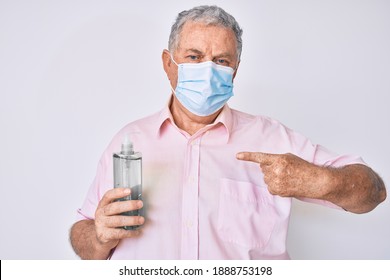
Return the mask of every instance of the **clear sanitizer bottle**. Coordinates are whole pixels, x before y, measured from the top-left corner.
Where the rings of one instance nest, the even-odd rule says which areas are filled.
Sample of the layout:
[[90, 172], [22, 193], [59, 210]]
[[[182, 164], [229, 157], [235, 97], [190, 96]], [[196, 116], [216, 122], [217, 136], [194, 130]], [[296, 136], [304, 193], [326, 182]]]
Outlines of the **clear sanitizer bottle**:
[[[142, 200], [142, 154], [139, 152], [134, 152], [133, 145], [128, 136], [126, 135], [123, 142], [121, 148], [121, 152], [113, 154], [114, 180], [114, 188], [120, 187], [129, 188], [132, 190], [130, 195], [120, 199], [117, 201], [138, 200]], [[141, 216], [140, 210], [135, 210], [122, 213], [122, 215], [133, 216]], [[124, 228], [128, 230], [133, 230], [138, 228], [140, 226], [125, 226]]]

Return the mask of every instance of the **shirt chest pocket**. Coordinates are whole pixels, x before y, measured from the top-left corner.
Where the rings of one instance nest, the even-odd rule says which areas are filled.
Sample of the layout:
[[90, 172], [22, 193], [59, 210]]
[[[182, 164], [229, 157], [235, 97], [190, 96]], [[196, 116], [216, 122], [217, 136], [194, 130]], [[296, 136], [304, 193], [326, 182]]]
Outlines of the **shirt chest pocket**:
[[218, 232], [221, 239], [227, 242], [250, 248], [262, 248], [267, 245], [275, 225], [275, 221], [277, 213], [274, 209], [272, 200], [272, 196], [268, 191], [266, 187], [254, 185], [248, 182], [244, 182], [227, 179], [220, 179], [220, 191], [218, 217]]

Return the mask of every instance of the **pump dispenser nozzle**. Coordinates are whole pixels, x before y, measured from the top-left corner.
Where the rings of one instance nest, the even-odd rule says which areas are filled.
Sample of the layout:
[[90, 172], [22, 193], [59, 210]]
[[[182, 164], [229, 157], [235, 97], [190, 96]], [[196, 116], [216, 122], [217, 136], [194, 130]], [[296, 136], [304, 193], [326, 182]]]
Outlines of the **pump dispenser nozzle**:
[[134, 154], [133, 145], [134, 144], [130, 141], [129, 136], [130, 135], [126, 134], [122, 143], [121, 149], [121, 153], [125, 155], [130, 155]]

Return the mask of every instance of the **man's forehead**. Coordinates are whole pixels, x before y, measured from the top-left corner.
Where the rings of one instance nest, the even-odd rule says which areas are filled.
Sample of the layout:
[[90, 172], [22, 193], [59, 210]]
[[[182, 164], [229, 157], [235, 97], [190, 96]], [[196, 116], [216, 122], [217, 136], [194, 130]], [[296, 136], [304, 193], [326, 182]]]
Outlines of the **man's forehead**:
[[182, 51], [192, 51], [198, 53], [203, 53], [206, 49], [212, 45], [216, 45], [222, 53], [229, 54], [233, 51], [236, 52], [236, 39], [233, 30], [223, 26], [212, 24], [208, 24], [200, 22], [195, 22], [191, 21], [184, 24], [182, 29], [180, 33], [179, 40], [178, 48]]

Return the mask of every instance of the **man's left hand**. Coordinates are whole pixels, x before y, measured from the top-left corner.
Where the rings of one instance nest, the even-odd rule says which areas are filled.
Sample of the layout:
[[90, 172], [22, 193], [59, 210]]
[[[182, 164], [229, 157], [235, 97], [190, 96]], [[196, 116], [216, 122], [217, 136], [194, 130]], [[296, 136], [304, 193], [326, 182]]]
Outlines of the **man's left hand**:
[[258, 152], [242, 152], [237, 154], [237, 159], [251, 162], [258, 163], [264, 175], [264, 180], [268, 187], [269, 192], [272, 194], [284, 197], [299, 197], [318, 198], [324, 195], [324, 186], [326, 186], [327, 174], [326, 168], [320, 167], [306, 161], [292, 154], [270, 154]]

